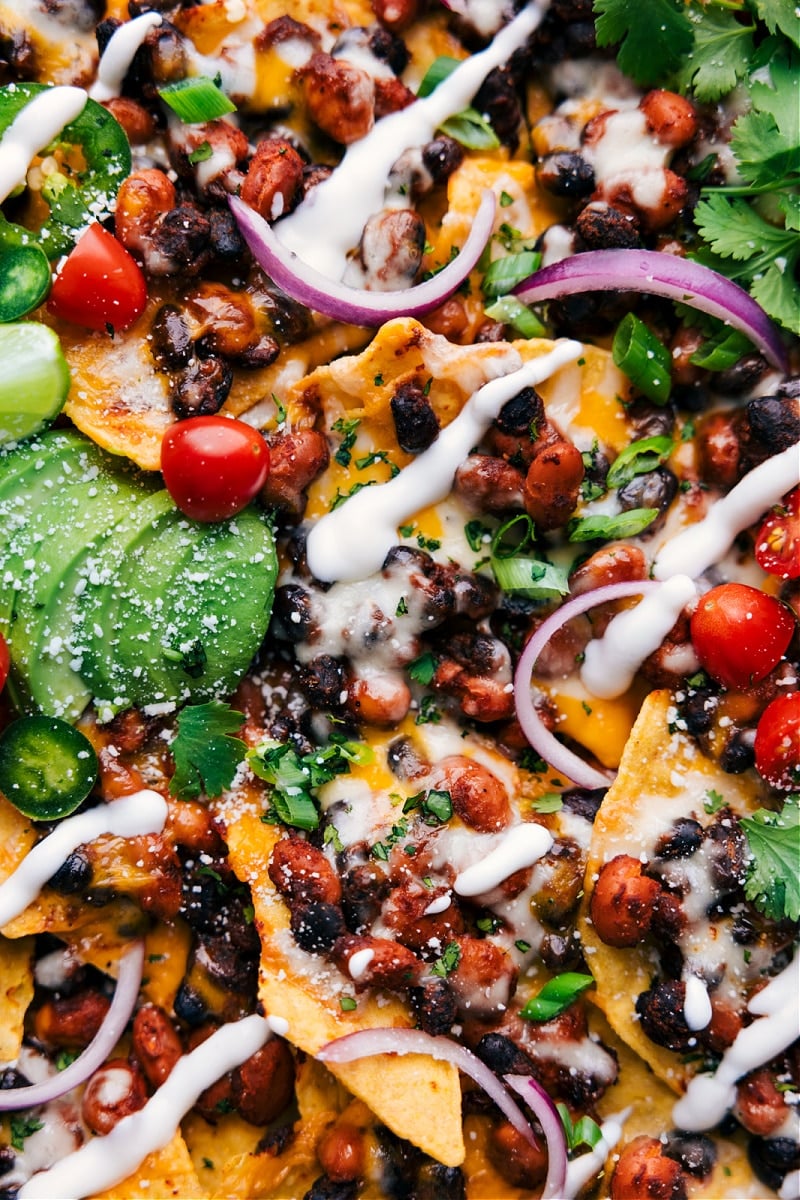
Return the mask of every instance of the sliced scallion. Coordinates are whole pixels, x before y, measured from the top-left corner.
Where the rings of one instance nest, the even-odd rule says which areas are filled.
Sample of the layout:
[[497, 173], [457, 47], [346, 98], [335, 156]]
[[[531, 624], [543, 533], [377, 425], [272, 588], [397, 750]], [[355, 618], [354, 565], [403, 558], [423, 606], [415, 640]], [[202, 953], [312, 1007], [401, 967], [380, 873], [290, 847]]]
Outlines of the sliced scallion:
[[617, 538], [634, 536], [642, 531], [655, 520], [659, 513], [658, 508], [635, 508], [614, 516], [598, 515], [574, 519], [567, 523], [567, 531], [570, 542], [582, 542], [598, 539], [609, 540]]
[[587, 989], [594, 984], [594, 978], [590, 975], [573, 972], [567, 972], [556, 976], [543, 986], [537, 995], [527, 1002], [520, 1014], [523, 1018], [542, 1022], [551, 1020], [562, 1012]]
[[500, 142], [488, 120], [474, 108], [469, 107], [442, 122], [439, 129], [468, 149], [477, 150], [487, 150], [499, 147]]
[[235, 106], [211, 78], [204, 76], [196, 76], [175, 82], [158, 89], [161, 98], [183, 122], [188, 124], [205, 123], [235, 111]]
[[491, 305], [485, 308], [485, 313], [489, 318], [509, 325], [522, 336], [528, 338], [541, 337], [545, 335], [545, 327], [529, 307], [523, 304], [512, 295], [503, 295]]
[[548, 599], [569, 594], [569, 589], [566, 570], [534, 557], [518, 556], [511, 558], [498, 558], [492, 555], [490, 562], [498, 586], [505, 592], [512, 592], [526, 596], [531, 599]]
[[656, 404], [663, 405], [668, 401], [671, 388], [671, 358], [669, 350], [647, 326], [632, 313], [627, 313], [618, 326], [613, 340], [612, 351], [613, 361], [628, 378], [633, 385]]
[[525, 279], [538, 269], [542, 257], [538, 252], [528, 250], [496, 259], [490, 263], [482, 282], [482, 290], [487, 297], [492, 298], [504, 296]]
[[648, 473], [667, 460], [674, 447], [673, 439], [665, 436], [655, 436], [633, 442], [621, 452], [612, 464], [607, 474], [606, 483], [609, 488], [619, 488], [638, 475]]
[[751, 344], [744, 334], [736, 330], [727, 329], [723, 327], [720, 331], [703, 344], [689, 359], [692, 364], [713, 372], [727, 370], [752, 350]]

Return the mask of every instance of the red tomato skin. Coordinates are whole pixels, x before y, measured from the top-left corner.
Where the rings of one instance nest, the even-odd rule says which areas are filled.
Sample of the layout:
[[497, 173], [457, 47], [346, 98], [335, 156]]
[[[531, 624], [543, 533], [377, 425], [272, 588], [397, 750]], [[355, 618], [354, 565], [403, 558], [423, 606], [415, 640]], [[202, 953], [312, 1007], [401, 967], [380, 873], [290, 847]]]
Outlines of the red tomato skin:
[[781, 579], [787, 580], [800, 577], [800, 487], [796, 487], [787, 497], [782, 511], [774, 512], [764, 520], [759, 530], [755, 543], [755, 558], [764, 571]]
[[83, 234], [57, 274], [47, 301], [48, 311], [60, 319], [97, 331], [128, 329], [143, 312], [147, 301], [147, 289], [145, 279], [140, 267], [122, 244], [98, 223], [94, 223]]
[[0, 692], [4, 688], [10, 669], [10, 656], [8, 646], [4, 636], [0, 632]]
[[215, 522], [231, 517], [244, 508], [264, 486], [269, 470], [269, 448], [261, 435], [253, 428], [238, 420], [216, 416], [191, 417], [173, 424], [163, 436], [161, 452], [161, 467], [166, 486], [178, 506], [188, 517], [201, 522]]
[[780, 660], [788, 647], [795, 629], [795, 620], [790, 610], [775, 598], [751, 586], [738, 583], [727, 583], [714, 588], [701, 597], [691, 619], [691, 638], [702, 666], [716, 681], [731, 689], [745, 690], [764, 679]]
[[800, 692], [792, 692], [774, 699], [767, 707], [761, 717], [757, 728], [754, 747], [756, 769], [762, 777], [775, 788], [788, 790], [800, 786]]

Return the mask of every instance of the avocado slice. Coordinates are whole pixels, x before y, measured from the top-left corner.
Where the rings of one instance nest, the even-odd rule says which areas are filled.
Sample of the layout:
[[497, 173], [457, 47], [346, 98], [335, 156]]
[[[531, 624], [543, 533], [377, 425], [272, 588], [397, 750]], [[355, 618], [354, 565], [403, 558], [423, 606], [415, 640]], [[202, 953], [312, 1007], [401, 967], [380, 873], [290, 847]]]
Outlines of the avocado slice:
[[266, 635], [278, 565], [273, 534], [267, 516], [253, 505], [230, 520], [212, 525], [189, 524], [195, 547], [180, 563], [173, 563], [162, 584], [161, 604], [151, 602], [161, 567], [154, 563], [148, 587], [140, 589], [133, 579], [121, 606], [126, 620], [117, 622], [106, 662], [106, 674], [113, 687], [113, 697], [123, 695], [127, 702], [141, 707], [197, 701], [232, 692]]

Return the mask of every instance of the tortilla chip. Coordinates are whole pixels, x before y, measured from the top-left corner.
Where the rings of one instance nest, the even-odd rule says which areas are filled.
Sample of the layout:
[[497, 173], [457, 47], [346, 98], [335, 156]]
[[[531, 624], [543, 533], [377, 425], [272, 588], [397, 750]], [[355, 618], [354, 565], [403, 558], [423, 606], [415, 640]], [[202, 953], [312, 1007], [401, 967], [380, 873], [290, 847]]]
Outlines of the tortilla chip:
[[[227, 835], [230, 863], [239, 878], [251, 885], [256, 922], [262, 944], [259, 996], [266, 1012], [283, 1017], [289, 1024], [288, 1040], [307, 1053], [314, 1055], [329, 1041], [349, 1033], [373, 1027], [410, 1027], [414, 1022], [410, 1009], [396, 997], [369, 995], [359, 999], [356, 1012], [342, 1013], [339, 1002], [345, 980], [334, 966], [298, 950], [289, 929], [289, 912], [264, 871], [273, 847], [281, 835], [278, 828], [263, 823], [256, 814], [245, 813], [228, 820]], [[383, 1124], [447, 1166], [459, 1166], [464, 1158], [459, 1075], [453, 1065], [417, 1055], [395, 1056], [383, 1055], [329, 1068], [351, 1093], [365, 1102]]]
[[650, 1041], [641, 1029], [634, 1008], [635, 998], [649, 987], [658, 965], [656, 949], [646, 942], [622, 951], [608, 946], [599, 939], [589, 918], [589, 901], [594, 881], [603, 864], [621, 853], [635, 857], [648, 853], [659, 833], [668, 829], [676, 817], [703, 813], [703, 799], [710, 790], [717, 790], [737, 813], [746, 814], [758, 807], [757, 784], [750, 776], [725, 774], [717, 763], [705, 756], [690, 737], [670, 730], [670, 695], [668, 691], [653, 692], [644, 703], [624, 753], [617, 778], [604, 799], [595, 820], [586, 873], [586, 897], [579, 924], [586, 959], [598, 987], [588, 995], [599, 1006], [618, 1035], [678, 1094], [698, 1067], [680, 1061], [680, 1056]]
[[185, 1143], [180, 1133], [175, 1135], [166, 1147], [147, 1156], [136, 1172], [109, 1190], [95, 1195], [91, 1200], [141, 1200], [143, 1196], [153, 1200], [167, 1200], [172, 1196], [184, 1200], [204, 1200], [209, 1194], [199, 1182]]
[[33, 996], [33, 959], [34, 945], [32, 939], [24, 938], [13, 941], [0, 937], [0, 1062], [12, 1062], [17, 1059], [22, 1042], [25, 1014]]

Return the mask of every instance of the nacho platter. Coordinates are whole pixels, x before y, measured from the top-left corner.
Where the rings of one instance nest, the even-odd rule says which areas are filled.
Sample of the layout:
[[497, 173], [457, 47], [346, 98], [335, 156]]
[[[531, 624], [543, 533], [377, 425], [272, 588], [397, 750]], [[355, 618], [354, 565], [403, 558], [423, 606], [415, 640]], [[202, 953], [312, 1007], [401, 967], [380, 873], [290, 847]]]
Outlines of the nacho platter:
[[0, 677], [0, 1197], [235, 1197], [239, 1200], [624, 1200], [800, 1196], [798, 963], [800, 786], [800, 368], [797, 206], [800, 23], [788, 0], [727, 6], [614, 0], [428, 5], [402, 0], [51, 3], [0, 2]]

